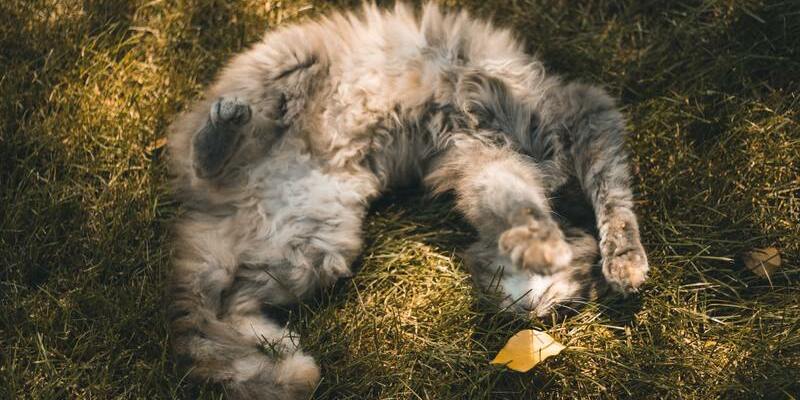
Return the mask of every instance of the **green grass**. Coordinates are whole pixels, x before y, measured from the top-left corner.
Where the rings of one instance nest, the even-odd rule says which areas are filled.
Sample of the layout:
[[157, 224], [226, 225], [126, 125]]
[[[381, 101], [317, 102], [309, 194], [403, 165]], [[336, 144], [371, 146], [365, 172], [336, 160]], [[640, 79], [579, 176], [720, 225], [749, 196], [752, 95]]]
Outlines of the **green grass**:
[[[448, 1], [516, 29], [553, 69], [572, 77], [604, 84], [620, 99], [631, 122], [634, 166], [644, 240], [653, 265], [652, 278], [639, 297], [605, 299], [563, 323], [548, 324], [492, 313], [473, 289], [458, 255], [473, 235], [443, 199], [420, 207], [420, 193], [398, 193], [377, 205], [367, 223], [368, 240], [360, 275], [292, 313], [291, 322], [303, 335], [304, 346], [322, 363], [324, 377], [317, 398], [583, 398], [800, 398], [800, 108], [800, 3], [788, 1], [727, 0], [677, 1], [594, 0], [580, 2], [549, 0], [482, 2]], [[66, 399], [155, 398], [218, 398], [220, 389], [188, 386], [170, 363], [164, 313], [164, 281], [169, 269], [168, 226], [178, 207], [168, 196], [163, 149], [151, 149], [175, 113], [197, 96], [228, 57], [256, 40], [265, 28], [309, 17], [347, 2], [182, 0], [4, 0], [0, 8], [0, 398]], [[527, 374], [512, 373], [487, 363], [510, 335], [527, 327], [542, 327], [571, 348]], [[769, 282], [746, 271], [737, 257], [743, 250], [765, 246], [779, 247], [785, 263]]]

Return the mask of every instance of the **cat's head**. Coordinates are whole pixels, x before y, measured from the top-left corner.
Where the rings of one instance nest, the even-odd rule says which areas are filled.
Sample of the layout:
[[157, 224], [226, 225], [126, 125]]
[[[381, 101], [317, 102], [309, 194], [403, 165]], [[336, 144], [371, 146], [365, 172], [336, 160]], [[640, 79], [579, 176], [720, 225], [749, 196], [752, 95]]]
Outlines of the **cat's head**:
[[477, 284], [490, 295], [498, 297], [497, 301], [501, 310], [526, 314], [544, 319], [554, 313], [561, 317], [575, 313], [585, 303], [596, 299], [607, 291], [608, 287], [597, 262], [599, 258], [597, 240], [589, 234], [579, 230], [565, 230], [565, 236], [573, 254], [571, 265], [551, 274], [543, 274], [515, 267], [508, 258], [499, 254], [495, 245], [478, 243], [470, 249], [467, 259]]

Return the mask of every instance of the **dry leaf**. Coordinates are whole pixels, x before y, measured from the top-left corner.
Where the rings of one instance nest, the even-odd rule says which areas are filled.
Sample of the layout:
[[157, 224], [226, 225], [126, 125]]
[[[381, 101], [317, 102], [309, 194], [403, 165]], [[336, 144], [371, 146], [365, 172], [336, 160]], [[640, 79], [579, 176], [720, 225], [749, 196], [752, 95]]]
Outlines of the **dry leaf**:
[[777, 249], [773, 247], [769, 247], [767, 248], [756, 248], [744, 253], [742, 257], [745, 265], [752, 272], [764, 278], [768, 278], [780, 267], [781, 263], [780, 255]]
[[161, 149], [163, 147], [167, 144], [167, 139], [166, 137], [162, 137], [157, 139], [152, 143], [150, 144], [145, 149], [147, 153], [152, 153], [157, 150]]
[[519, 332], [509, 339], [505, 346], [500, 350], [496, 356], [490, 363], [503, 365], [513, 370], [521, 372], [526, 372], [545, 359], [558, 354], [566, 347], [556, 341], [548, 334], [544, 332], [533, 330], [524, 330]]

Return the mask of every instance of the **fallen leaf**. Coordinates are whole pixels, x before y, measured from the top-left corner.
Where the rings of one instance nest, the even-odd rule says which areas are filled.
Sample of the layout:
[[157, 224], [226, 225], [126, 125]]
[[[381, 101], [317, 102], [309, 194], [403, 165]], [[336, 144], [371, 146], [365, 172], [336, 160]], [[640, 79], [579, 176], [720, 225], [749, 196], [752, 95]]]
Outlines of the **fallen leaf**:
[[764, 278], [768, 278], [780, 267], [781, 263], [780, 255], [777, 249], [773, 247], [766, 248], [755, 248], [750, 251], [744, 253], [742, 257], [746, 267], [755, 274]]
[[510, 369], [521, 372], [526, 372], [545, 359], [558, 354], [566, 347], [556, 341], [548, 334], [544, 332], [529, 329], [521, 331], [510, 338], [504, 347], [500, 350], [496, 356], [490, 363], [494, 365], [498, 364], [503, 365]]

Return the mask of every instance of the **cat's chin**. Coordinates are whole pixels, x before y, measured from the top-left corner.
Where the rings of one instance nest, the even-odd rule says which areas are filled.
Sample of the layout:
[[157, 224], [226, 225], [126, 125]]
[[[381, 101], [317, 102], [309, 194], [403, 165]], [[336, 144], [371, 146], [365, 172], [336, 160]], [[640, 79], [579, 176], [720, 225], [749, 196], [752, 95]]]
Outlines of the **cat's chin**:
[[482, 262], [475, 258], [468, 260], [474, 271], [483, 271], [475, 274], [478, 285], [496, 299], [499, 309], [506, 312], [521, 314], [535, 318], [548, 319], [554, 314], [560, 317], [565, 317], [576, 313], [586, 303], [596, 299], [606, 291], [607, 285], [596, 265], [592, 263], [582, 263], [580, 259], [573, 262], [573, 264], [558, 272], [550, 274], [543, 274], [511, 266], [507, 257], [497, 256], [492, 261], [482, 258]]
[[539, 318], [546, 318], [554, 312], [567, 315], [577, 312], [578, 308], [587, 302], [596, 299], [598, 294], [597, 287], [601, 285], [602, 281], [586, 280], [572, 276], [570, 271], [554, 274], [541, 274], [525, 272], [507, 274], [500, 280], [498, 289], [502, 291], [503, 300], [501, 304], [508, 311], [527, 314]]
[[469, 265], [478, 286], [495, 297], [500, 310], [548, 320], [554, 315], [561, 318], [577, 313], [586, 303], [597, 299], [608, 290], [608, 284], [604, 277], [600, 266], [596, 240], [588, 232], [568, 227], [565, 231], [565, 239], [573, 256], [567, 265], [555, 271], [541, 272], [517, 266], [509, 256], [499, 251], [489, 242], [477, 242], [467, 251], [465, 261]]

